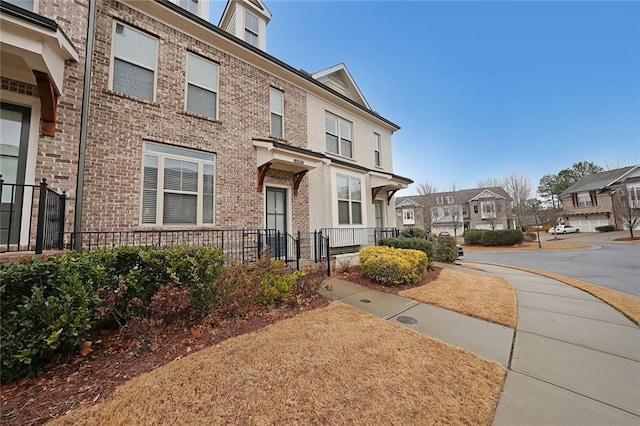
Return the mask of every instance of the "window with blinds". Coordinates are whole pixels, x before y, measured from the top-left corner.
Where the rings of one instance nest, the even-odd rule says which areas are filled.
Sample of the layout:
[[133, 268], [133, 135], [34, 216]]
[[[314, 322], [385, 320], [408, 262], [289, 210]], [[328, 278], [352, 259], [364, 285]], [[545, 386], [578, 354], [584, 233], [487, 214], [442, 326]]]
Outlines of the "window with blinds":
[[207, 153], [150, 142], [144, 142], [142, 203], [141, 221], [143, 224], [174, 225], [184, 224], [191, 225], [208, 225], [214, 223], [214, 170], [215, 154]]
[[347, 224], [362, 224], [362, 206], [361, 181], [359, 178], [342, 175], [336, 175], [338, 207], [338, 222], [340, 225]]
[[271, 121], [271, 135], [281, 138], [284, 137], [283, 128], [284, 106], [284, 94], [282, 91], [272, 87], [270, 90], [270, 99]]
[[112, 90], [151, 101], [154, 100], [156, 68], [157, 64], [157, 52], [158, 44], [157, 39], [120, 23], [116, 22], [114, 36]]
[[212, 62], [190, 53], [187, 56], [187, 95], [186, 110], [190, 112], [215, 119], [217, 118], [217, 102], [218, 80], [218, 65]]

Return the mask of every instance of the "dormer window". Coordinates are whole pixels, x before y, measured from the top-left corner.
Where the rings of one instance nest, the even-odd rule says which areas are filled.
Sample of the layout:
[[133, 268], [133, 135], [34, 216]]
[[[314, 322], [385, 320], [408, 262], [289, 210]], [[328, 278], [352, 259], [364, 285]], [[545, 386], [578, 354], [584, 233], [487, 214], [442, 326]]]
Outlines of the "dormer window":
[[193, 14], [198, 15], [198, 0], [179, 0], [179, 6]]
[[244, 40], [248, 43], [254, 46], [258, 47], [258, 38], [259, 34], [258, 25], [258, 18], [249, 12], [245, 10], [245, 33]]

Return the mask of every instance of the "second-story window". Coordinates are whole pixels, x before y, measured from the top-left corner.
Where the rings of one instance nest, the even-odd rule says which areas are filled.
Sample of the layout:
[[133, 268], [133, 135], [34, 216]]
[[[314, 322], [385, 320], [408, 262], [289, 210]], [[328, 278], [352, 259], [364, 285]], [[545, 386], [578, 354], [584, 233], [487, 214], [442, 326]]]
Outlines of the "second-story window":
[[258, 47], [259, 30], [258, 21], [257, 17], [245, 10], [245, 35], [244, 40], [248, 43], [254, 46]]
[[271, 117], [270, 115], [271, 123], [271, 135], [280, 138], [284, 137], [283, 129], [284, 107], [284, 93], [281, 91], [272, 87], [270, 90], [270, 105]]
[[157, 39], [117, 22], [115, 28], [113, 58], [113, 65], [112, 86], [113, 90], [151, 101], [154, 101], [158, 43]]
[[450, 195], [449, 194], [446, 198], [447, 202], [447, 204], [454, 204], [454, 197]]
[[496, 213], [495, 204], [494, 202], [483, 202], [481, 203], [482, 213], [482, 218], [494, 218], [496, 217]]
[[340, 155], [344, 157], [352, 158], [352, 123], [327, 112], [325, 117], [326, 133], [326, 150], [329, 152]]
[[578, 206], [579, 208], [583, 208], [592, 207], [592, 203], [591, 198], [588, 194], [586, 195], [579, 195], [578, 198]]
[[375, 166], [377, 167], [381, 167], [381, 146], [380, 135], [374, 132], [373, 136], [374, 154], [374, 158]]
[[187, 56], [187, 91], [186, 110], [190, 112], [215, 119], [217, 118], [218, 65], [195, 55], [189, 53]]
[[17, 6], [30, 11], [34, 11], [34, 0], [3, 0], [6, 2]]

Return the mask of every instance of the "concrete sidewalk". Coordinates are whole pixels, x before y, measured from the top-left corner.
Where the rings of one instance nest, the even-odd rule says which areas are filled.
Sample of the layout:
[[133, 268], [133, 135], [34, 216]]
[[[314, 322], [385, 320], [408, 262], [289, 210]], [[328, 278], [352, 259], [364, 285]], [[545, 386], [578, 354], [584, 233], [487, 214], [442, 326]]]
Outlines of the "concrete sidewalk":
[[508, 280], [515, 288], [518, 300], [518, 323], [515, 330], [402, 297], [369, 289], [360, 285], [332, 278], [327, 283], [332, 290], [322, 290], [326, 297], [343, 302], [384, 319], [409, 327], [420, 333], [466, 349], [488, 359], [496, 361], [509, 368], [505, 385], [494, 419], [494, 425], [567, 425], [640, 424], [640, 328], [616, 310], [585, 292], [548, 278], [508, 268], [482, 264], [482, 270]]

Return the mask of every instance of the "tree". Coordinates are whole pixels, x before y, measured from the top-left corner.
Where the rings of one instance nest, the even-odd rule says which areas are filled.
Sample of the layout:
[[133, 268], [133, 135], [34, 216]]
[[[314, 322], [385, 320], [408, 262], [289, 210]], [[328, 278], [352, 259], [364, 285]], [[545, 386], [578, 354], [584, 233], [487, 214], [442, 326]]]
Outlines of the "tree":
[[454, 237], [458, 236], [457, 235], [457, 231], [463, 224], [464, 217], [463, 216], [463, 210], [458, 196], [455, 182], [453, 182], [451, 186], [451, 191], [453, 198], [453, 205], [450, 209], [449, 215], [454, 229]]
[[484, 179], [477, 182], [477, 187], [480, 188], [484, 188], [501, 187], [503, 183], [504, 182], [500, 179], [496, 178], [486, 178], [488, 179]]
[[559, 191], [558, 180], [558, 175], [547, 174], [541, 178], [537, 190], [538, 194], [546, 201], [550, 201], [551, 207], [555, 210], [559, 208], [560, 204], [559, 200], [559, 196], [562, 191]]
[[582, 161], [583, 162], [574, 163], [571, 170], [573, 171], [576, 178], [576, 181], [588, 175], [596, 174], [604, 171], [604, 168], [592, 162]]
[[423, 213], [422, 215], [423, 219], [423, 226], [426, 232], [431, 232], [432, 224], [432, 211], [435, 201], [433, 194], [438, 193], [437, 187], [433, 184], [427, 181], [423, 183], [418, 185], [418, 191], [420, 198], [420, 204], [422, 205]]
[[630, 233], [630, 237], [634, 239], [634, 228], [640, 224], [640, 201], [637, 196], [637, 193], [630, 191], [628, 193], [623, 189], [618, 189], [614, 192], [613, 201], [616, 205], [616, 209], [623, 224], [623, 226], [628, 228]]
[[527, 202], [531, 197], [531, 186], [528, 177], [519, 174], [515, 172], [510, 172], [504, 179], [504, 189], [509, 194], [512, 199], [512, 210], [516, 218], [518, 226], [522, 226], [522, 222], [525, 216], [531, 213], [529, 206]]

